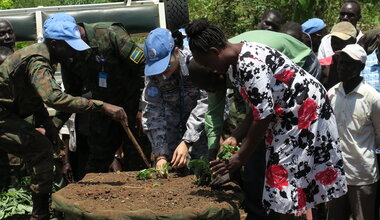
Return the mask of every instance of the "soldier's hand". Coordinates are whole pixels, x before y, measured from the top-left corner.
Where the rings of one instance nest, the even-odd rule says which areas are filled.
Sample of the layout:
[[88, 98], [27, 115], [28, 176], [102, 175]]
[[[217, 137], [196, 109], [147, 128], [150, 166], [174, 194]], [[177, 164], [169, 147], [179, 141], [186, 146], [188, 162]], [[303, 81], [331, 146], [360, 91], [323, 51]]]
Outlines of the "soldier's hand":
[[47, 134], [46, 133], [46, 130], [43, 128], [36, 128], [34, 129], [43, 135]]
[[173, 164], [172, 167], [177, 169], [180, 168], [181, 168], [186, 165], [187, 160], [188, 156], [188, 147], [189, 149], [188, 143], [187, 143], [184, 141], [182, 141], [177, 147], [175, 151], [174, 152], [173, 157], [171, 163]]
[[112, 117], [112, 119], [116, 120], [117, 121], [122, 121], [127, 119], [127, 116], [123, 108], [118, 106], [107, 103], [103, 103], [103, 109], [106, 114]]

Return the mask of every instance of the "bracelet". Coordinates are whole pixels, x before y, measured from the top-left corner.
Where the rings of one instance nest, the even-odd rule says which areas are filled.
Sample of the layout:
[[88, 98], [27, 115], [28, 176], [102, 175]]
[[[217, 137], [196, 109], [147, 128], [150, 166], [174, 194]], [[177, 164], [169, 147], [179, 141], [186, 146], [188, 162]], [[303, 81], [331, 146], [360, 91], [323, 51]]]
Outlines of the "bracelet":
[[119, 159], [120, 161], [121, 157], [121, 156], [117, 154], [115, 154], [114, 157], [115, 159]]
[[166, 161], [166, 157], [164, 156], [160, 156], [156, 158], [156, 162], [161, 161], [159, 160], [165, 159]]

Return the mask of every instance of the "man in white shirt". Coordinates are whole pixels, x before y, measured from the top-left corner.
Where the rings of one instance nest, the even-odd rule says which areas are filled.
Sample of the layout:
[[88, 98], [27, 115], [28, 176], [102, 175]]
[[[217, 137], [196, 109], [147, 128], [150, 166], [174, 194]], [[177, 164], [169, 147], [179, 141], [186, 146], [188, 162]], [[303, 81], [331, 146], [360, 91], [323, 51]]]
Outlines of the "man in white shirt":
[[348, 193], [344, 196], [329, 202], [328, 206], [329, 210], [328, 215], [328, 220], [342, 220], [349, 219], [351, 214], [355, 220], [371, 220], [375, 219], [375, 203], [377, 186], [379, 178], [379, 170], [375, 153], [375, 148], [380, 146], [380, 94], [372, 87], [365, 83], [360, 75], [361, 70], [364, 68], [367, 57], [365, 50], [357, 44], [351, 44], [336, 53], [339, 53], [337, 71], [340, 82], [328, 91], [332, 107], [336, 117], [340, 139], [341, 140], [344, 168], [348, 185]]

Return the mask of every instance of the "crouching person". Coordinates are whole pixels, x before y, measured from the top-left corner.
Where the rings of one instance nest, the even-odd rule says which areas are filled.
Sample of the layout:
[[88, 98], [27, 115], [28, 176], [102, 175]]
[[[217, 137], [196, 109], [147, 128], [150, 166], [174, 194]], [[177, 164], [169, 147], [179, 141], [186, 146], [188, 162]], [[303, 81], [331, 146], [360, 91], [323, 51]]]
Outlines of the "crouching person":
[[173, 168], [180, 168], [185, 166], [189, 159], [189, 154], [194, 160], [203, 156], [207, 157], [207, 141], [203, 131], [204, 129], [204, 115], [207, 110], [207, 93], [198, 89], [190, 82], [188, 70], [188, 65], [192, 57], [190, 51], [183, 47], [183, 36], [179, 31], [173, 32], [173, 36], [167, 29], [158, 28], [150, 32], [144, 46], [144, 51], [147, 60], [145, 70], [145, 88], [142, 97], [145, 104], [143, 111], [143, 127], [152, 145], [152, 151], [155, 157], [156, 168], [161, 169], [168, 162], [172, 163]]
[[[54, 66], [58, 63], [70, 63], [77, 52], [90, 48], [81, 38], [74, 18], [64, 13], [58, 13], [47, 19], [44, 24], [44, 34], [45, 42], [32, 45], [16, 52], [7, 59], [0, 67], [0, 149], [21, 157], [25, 160], [30, 170], [32, 181], [31, 185], [33, 205], [32, 219], [49, 219], [49, 198], [52, 190], [53, 168], [53, 146], [58, 140], [58, 131], [49, 117], [44, 104], [63, 112], [80, 112], [99, 111], [107, 114], [116, 120], [124, 120], [127, 116], [122, 108], [96, 100], [90, 100], [80, 97], [74, 97], [64, 93], [54, 79]], [[33, 115], [37, 123], [33, 124], [23, 120], [27, 117]]]

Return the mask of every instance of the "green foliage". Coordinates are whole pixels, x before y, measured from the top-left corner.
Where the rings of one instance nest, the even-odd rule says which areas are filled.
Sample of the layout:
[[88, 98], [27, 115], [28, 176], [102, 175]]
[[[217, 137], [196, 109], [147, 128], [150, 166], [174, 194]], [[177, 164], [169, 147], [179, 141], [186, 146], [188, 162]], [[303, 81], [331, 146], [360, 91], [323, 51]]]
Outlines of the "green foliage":
[[0, 192], [0, 219], [2, 219], [14, 215], [21, 214], [30, 214], [32, 210], [32, 202], [31, 193], [29, 190], [30, 181], [30, 177], [23, 177], [14, 184], [14, 187], [9, 189], [5, 192]]
[[140, 171], [139, 172], [136, 176], [137, 178], [142, 180], [147, 179], [151, 179], [152, 177], [152, 173], [156, 172], [157, 169], [153, 168], [148, 168], [150, 169], [144, 169]]
[[165, 163], [167, 164], [164, 164], [162, 169], [158, 169], [154, 168], [144, 169], [138, 172], [137, 176], [136, 174], [137, 179], [144, 180], [148, 179], [152, 179], [154, 173], [156, 176], [156, 178], [169, 178], [169, 172], [172, 168], [169, 163]]
[[[271, 9], [276, 9], [281, 12], [286, 20], [301, 23], [305, 22], [308, 18], [318, 17], [324, 20], [330, 28], [338, 21], [339, 10], [344, 0], [271, 0], [273, 1], [261, 0], [250, 1], [242, 0], [235, 0], [232, 4], [230, 0], [188, 0], [189, 4], [190, 19], [205, 17], [223, 30], [228, 38], [244, 32], [255, 29], [264, 11]], [[377, 12], [380, 7], [380, 1], [376, 0], [361, 0], [362, 12], [362, 18], [359, 22], [359, 28], [363, 30], [368, 30], [380, 25], [380, 14]]]
[[194, 173], [197, 179], [197, 184], [200, 185], [207, 185], [211, 182], [212, 178], [212, 174], [210, 170], [209, 162], [207, 158], [200, 158], [202, 159], [192, 160], [190, 161], [188, 165], [188, 166]]
[[238, 146], [234, 146], [226, 144], [221, 145], [223, 146], [223, 150], [219, 152], [218, 157], [220, 159], [225, 161], [229, 160], [232, 155], [240, 149]]
[[33, 44], [35, 42], [31, 41], [18, 41], [20, 42], [16, 42], [15, 46], [15, 50], [18, 50]]
[[12, 8], [13, 2], [12, 0], [1, 0], [0, 3], [0, 9], [8, 9]]

